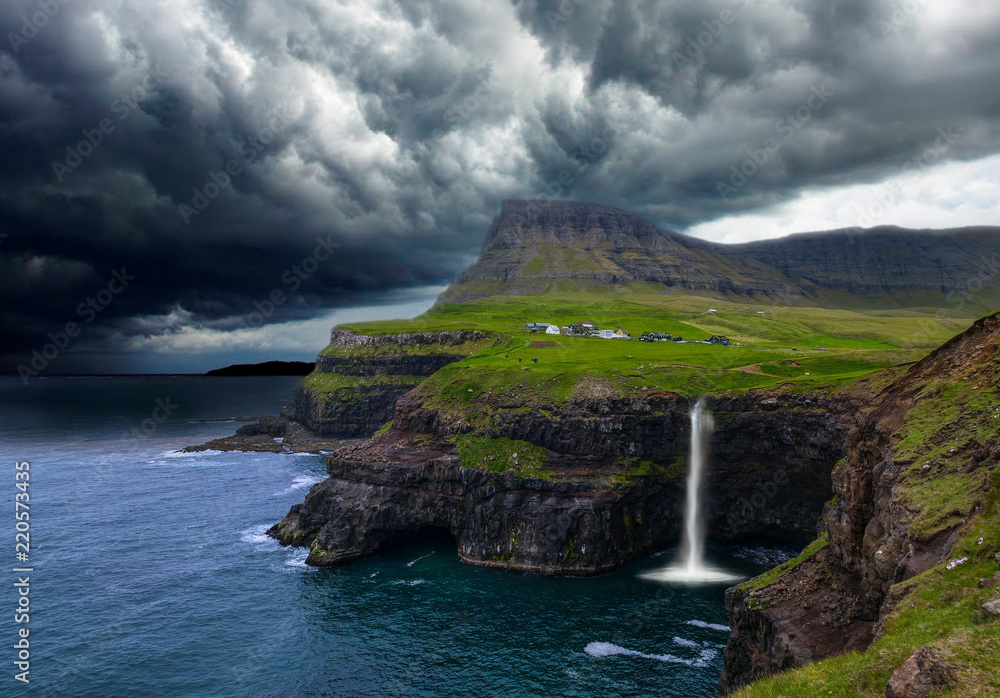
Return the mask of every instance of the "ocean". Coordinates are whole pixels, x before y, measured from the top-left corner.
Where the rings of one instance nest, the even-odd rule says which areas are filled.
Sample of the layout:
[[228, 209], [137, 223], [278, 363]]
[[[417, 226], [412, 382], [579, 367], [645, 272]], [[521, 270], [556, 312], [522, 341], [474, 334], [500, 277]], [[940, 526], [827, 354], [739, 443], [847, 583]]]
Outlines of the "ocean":
[[[338, 568], [307, 568], [304, 550], [282, 548], [264, 533], [325, 476], [324, 456], [247, 453], [180, 454], [179, 448], [234, 433], [242, 418], [276, 414], [289, 400], [296, 378], [42, 378], [25, 388], [17, 378], [0, 378], [0, 441], [4, 464], [0, 484], [7, 492], [7, 609], [0, 624], [0, 695], [89, 696], [712, 696], [723, 664], [722, 651], [728, 635], [723, 584], [693, 586], [645, 581], [640, 574], [668, 565], [675, 551], [667, 549], [603, 577], [554, 579], [461, 564], [449, 536], [420, 540]], [[708, 562], [749, 577], [786, 559], [793, 550], [731, 546], [709, 548]], [[15, 559], [15, 462], [30, 461], [30, 551], [27, 563]], [[14, 623], [18, 592], [13, 567], [30, 566], [30, 622]], [[30, 628], [30, 685], [14, 680], [18, 628]]]

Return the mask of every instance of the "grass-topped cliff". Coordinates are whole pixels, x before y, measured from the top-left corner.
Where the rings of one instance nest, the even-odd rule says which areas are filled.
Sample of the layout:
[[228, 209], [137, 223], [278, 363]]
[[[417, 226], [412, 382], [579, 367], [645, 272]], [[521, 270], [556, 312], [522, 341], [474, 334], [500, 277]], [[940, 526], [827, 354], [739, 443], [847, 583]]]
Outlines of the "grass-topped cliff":
[[[413, 389], [429, 407], [450, 410], [455, 418], [482, 424], [498, 409], [551, 409], [572, 398], [592, 396], [628, 398], [666, 392], [687, 395], [730, 393], [779, 387], [785, 391], [811, 392], [841, 387], [880, 369], [916, 360], [972, 321], [961, 317], [936, 317], [930, 311], [895, 314], [884, 311], [832, 310], [719, 301], [682, 293], [663, 294], [644, 292], [481, 299], [472, 303], [439, 305], [416, 319], [346, 324], [335, 329], [331, 344], [317, 356], [316, 371], [301, 382], [296, 394], [295, 417], [317, 433], [353, 437], [369, 435], [391, 418], [396, 400]], [[635, 338], [646, 332], [665, 332], [686, 342], [644, 342], [528, 333], [527, 322], [547, 322], [563, 326], [587, 321], [604, 328], [624, 328]], [[702, 344], [713, 335], [727, 335], [731, 346]]]

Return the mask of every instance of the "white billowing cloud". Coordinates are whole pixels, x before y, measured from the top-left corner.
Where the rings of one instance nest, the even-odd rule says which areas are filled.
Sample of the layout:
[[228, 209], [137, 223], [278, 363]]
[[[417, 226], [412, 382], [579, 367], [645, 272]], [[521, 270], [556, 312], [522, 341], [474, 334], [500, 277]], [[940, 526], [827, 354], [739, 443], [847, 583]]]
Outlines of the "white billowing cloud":
[[686, 232], [696, 237], [723, 243], [738, 243], [781, 237], [798, 232], [889, 225], [920, 229], [934, 229], [989, 225], [1000, 226], [1000, 155], [972, 162], [951, 162], [871, 184], [804, 190], [793, 200], [763, 211], [721, 218], [689, 228]]

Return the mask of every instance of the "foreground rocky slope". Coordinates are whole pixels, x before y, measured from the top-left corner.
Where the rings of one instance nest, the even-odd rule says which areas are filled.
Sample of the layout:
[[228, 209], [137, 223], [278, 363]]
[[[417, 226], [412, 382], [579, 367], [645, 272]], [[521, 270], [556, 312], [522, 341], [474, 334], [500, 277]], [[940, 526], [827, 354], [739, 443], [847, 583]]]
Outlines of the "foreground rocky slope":
[[[852, 677], [851, 693], [920, 696], [953, 688], [960, 695], [1000, 695], [995, 672], [990, 680], [976, 674], [991, 661], [977, 655], [981, 647], [997, 646], [1000, 629], [980, 625], [981, 603], [996, 597], [1000, 512], [996, 490], [1000, 484], [1000, 359], [1000, 318], [992, 314], [906, 371], [876, 396], [850, 429], [846, 455], [833, 473], [834, 498], [826, 513], [823, 536], [796, 562], [728, 591], [727, 600], [733, 632], [726, 650], [726, 666], [719, 688], [726, 691], [759, 678], [875, 644], [883, 649], [859, 656], [865, 667]], [[796, 673], [777, 682], [775, 690], [795, 692]], [[846, 676], [852, 666], [849, 654], [839, 670]], [[801, 685], [817, 685], [815, 674]]]

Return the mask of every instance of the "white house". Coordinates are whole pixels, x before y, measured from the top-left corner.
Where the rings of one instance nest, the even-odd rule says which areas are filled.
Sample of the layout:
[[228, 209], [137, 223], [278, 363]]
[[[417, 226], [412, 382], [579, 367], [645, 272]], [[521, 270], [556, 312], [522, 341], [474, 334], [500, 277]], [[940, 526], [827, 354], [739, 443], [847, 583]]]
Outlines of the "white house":
[[718, 312], [717, 311], [716, 309], [710, 309], [706, 312], [714, 314]]
[[606, 339], [613, 339], [618, 337], [617, 333], [613, 330], [607, 329], [603, 329], [598, 332], [598, 337]]
[[550, 324], [546, 329], [546, 334], [551, 335], [560, 335], [560, 327], [555, 324]]

